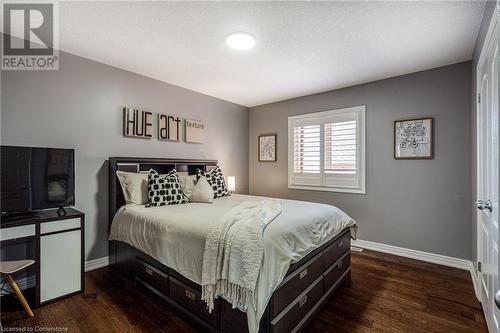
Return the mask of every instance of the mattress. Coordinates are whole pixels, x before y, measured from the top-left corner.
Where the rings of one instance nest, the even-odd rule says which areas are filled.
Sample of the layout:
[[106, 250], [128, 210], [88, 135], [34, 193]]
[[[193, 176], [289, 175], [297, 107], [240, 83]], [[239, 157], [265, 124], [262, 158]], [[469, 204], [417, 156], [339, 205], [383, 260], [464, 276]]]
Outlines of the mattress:
[[[146, 208], [142, 205], [126, 205], [121, 207], [116, 214], [112, 223], [109, 239], [125, 242], [147, 254], [196, 283], [201, 285], [203, 253], [205, 241], [210, 225], [214, 220], [221, 219], [225, 214], [245, 201], [261, 200], [265, 197], [234, 194], [232, 196], [216, 199], [212, 204], [202, 203], [194, 203]], [[334, 237], [344, 229], [355, 225], [355, 221], [340, 209], [331, 205], [282, 199], [282, 213], [268, 224], [264, 232], [264, 258], [256, 287], [254, 305], [247, 310], [250, 332], [256, 331], [261, 317], [272, 294], [283, 279], [291, 264], [300, 260], [308, 254]]]

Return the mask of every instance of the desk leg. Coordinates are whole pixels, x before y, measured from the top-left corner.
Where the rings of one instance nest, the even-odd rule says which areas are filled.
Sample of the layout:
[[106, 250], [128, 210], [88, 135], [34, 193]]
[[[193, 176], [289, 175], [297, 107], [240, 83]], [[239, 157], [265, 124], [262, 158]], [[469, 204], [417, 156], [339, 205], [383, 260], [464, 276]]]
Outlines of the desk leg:
[[14, 292], [21, 303], [23, 307], [30, 317], [33, 317], [34, 315], [29, 305], [23, 295], [17, 284], [13, 278], [9, 275], [4, 276]]

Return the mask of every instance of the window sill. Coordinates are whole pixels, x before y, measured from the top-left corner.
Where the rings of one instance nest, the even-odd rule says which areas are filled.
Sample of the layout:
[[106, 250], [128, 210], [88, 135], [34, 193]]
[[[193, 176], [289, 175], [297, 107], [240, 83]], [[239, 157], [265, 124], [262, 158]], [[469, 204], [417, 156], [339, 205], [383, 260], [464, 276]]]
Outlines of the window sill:
[[331, 192], [346, 193], [357, 194], [361, 194], [365, 195], [367, 191], [363, 188], [345, 188], [333, 187], [315, 186], [311, 186], [297, 185], [289, 184], [287, 189], [305, 190], [316, 191]]

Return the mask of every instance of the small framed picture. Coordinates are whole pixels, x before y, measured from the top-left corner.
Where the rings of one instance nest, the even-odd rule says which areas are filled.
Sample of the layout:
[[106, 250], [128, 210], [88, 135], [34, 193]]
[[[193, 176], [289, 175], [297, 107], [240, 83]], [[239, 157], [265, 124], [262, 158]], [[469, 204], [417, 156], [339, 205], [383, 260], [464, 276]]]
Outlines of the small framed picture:
[[432, 159], [434, 156], [434, 120], [431, 116], [427, 118], [412, 119], [396, 121], [394, 123], [394, 159]]
[[277, 161], [276, 150], [277, 138], [277, 134], [263, 134], [258, 136], [258, 154], [259, 162], [273, 162]]

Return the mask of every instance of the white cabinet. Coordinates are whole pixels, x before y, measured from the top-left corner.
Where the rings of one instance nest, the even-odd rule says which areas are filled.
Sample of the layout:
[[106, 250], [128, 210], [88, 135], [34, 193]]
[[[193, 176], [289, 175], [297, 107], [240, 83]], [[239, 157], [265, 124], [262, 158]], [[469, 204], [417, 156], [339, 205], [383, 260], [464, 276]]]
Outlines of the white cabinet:
[[40, 302], [42, 303], [81, 290], [81, 230], [74, 230], [72, 231], [62, 232], [46, 235], [41, 235], [40, 242]]

